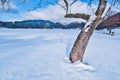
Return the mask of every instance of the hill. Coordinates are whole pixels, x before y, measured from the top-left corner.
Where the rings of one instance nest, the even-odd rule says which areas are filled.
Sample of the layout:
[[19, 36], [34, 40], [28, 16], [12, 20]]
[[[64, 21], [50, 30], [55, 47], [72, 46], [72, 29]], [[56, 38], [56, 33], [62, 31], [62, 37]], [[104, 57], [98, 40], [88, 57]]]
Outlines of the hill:
[[43, 28], [52, 29], [57, 28], [64, 29], [77, 28], [82, 28], [83, 27], [85, 23], [72, 22], [72, 23], [64, 25], [64, 24], [58, 22], [56, 23], [52, 22], [48, 20], [24, 20], [26, 21], [22, 21], [8, 22], [0, 22], [0, 27], [9, 28], [14, 28], [12, 29], [21, 28], [30, 28], [35, 29], [33, 28], [45, 29]]
[[106, 28], [111, 29], [118, 27], [120, 27], [120, 12], [116, 14], [114, 14], [114, 15], [109, 17], [106, 19], [101, 23], [99, 25], [96, 29], [97, 29], [97, 30]]

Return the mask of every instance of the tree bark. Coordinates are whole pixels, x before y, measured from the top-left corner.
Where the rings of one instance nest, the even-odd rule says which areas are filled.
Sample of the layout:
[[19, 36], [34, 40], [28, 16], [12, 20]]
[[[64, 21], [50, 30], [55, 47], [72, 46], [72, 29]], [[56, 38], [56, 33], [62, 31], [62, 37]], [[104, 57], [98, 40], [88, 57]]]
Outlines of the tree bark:
[[90, 38], [93, 33], [94, 29], [98, 26], [98, 23], [102, 22], [102, 18], [97, 18], [91, 26], [89, 27], [91, 27], [86, 33], [86, 28], [83, 28], [79, 35], [78, 36], [73, 46], [72, 50], [70, 54], [70, 60], [72, 63], [79, 60], [82, 62], [83, 62], [83, 58], [84, 54], [85, 51]]
[[[99, 23], [101, 23], [104, 17], [101, 17], [103, 14], [105, 10], [107, 2], [106, 0], [99, 0], [99, 5], [95, 14], [96, 14], [96, 18], [93, 20], [91, 24], [87, 25], [87, 27], [83, 28], [77, 38], [70, 53], [70, 57], [69, 57], [71, 62], [73, 63], [74, 62], [80, 60], [82, 62], [83, 62], [83, 58], [84, 54], [85, 51], [90, 38], [93, 33], [94, 29], [98, 26]], [[87, 31], [85, 30], [88, 29]]]
[[75, 14], [67, 14], [63, 17], [68, 18], [81, 18], [85, 20], [88, 20], [90, 17], [90, 15], [77, 13]]

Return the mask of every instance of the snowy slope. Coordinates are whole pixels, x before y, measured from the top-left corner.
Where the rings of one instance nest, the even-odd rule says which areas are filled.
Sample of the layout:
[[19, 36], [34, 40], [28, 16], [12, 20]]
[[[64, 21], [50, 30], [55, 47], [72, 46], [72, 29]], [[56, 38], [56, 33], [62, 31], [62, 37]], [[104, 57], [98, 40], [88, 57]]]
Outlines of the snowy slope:
[[0, 80], [120, 80], [120, 53], [120, 35], [119, 30], [113, 30], [117, 32], [116, 36], [111, 36], [103, 34], [99, 32], [95, 31], [88, 45], [85, 55], [84, 64], [83, 64], [79, 62], [72, 64], [69, 61], [67, 57], [68, 57], [71, 46], [72, 46], [75, 39], [80, 31], [81, 30], [75, 29], [63, 30], [59, 29], [59, 30], [56, 29], [52, 30], [28, 29], [0, 29]]

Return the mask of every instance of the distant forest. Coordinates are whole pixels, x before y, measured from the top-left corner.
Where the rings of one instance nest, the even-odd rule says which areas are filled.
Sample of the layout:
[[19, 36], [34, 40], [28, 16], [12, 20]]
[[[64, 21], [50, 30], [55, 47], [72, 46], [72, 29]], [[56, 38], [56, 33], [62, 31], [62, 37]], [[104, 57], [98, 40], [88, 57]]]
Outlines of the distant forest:
[[84, 27], [85, 23], [81, 22], [83, 23], [73, 22], [69, 24], [64, 25], [64, 24], [56, 22], [58, 23], [55, 23], [48, 20], [25, 20], [27, 21], [22, 21], [8, 22], [4, 22], [0, 21], [0, 27], [7, 28], [15, 28], [13, 29], [18, 28], [31, 28], [35, 29], [33, 28], [37, 29], [35, 28], [44, 29], [53, 29], [55, 28], [66, 29], [79, 28], [80, 28], [80, 29]]

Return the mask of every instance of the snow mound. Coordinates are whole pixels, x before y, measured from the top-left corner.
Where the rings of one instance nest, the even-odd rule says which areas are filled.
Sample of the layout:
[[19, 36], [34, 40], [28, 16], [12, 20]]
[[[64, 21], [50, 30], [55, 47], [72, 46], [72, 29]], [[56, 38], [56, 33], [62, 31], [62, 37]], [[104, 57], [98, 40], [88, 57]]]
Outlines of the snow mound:
[[63, 60], [67, 63], [68, 67], [74, 68], [78, 70], [79, 71], [94, 71], [94, 68], [92, 66], [88, 65], [85, 64], [80, 62], [81, 61], [74, 62], [76, 63], [71, 63], [69, 59], [70, 58], [66, 58]]
[[90, 71], [94, 71], [94, 68], [91, 66], [84, 64], [80, 62], [76, 62], [75, 65], [78, 69], [79, 70], [83, 70]]

